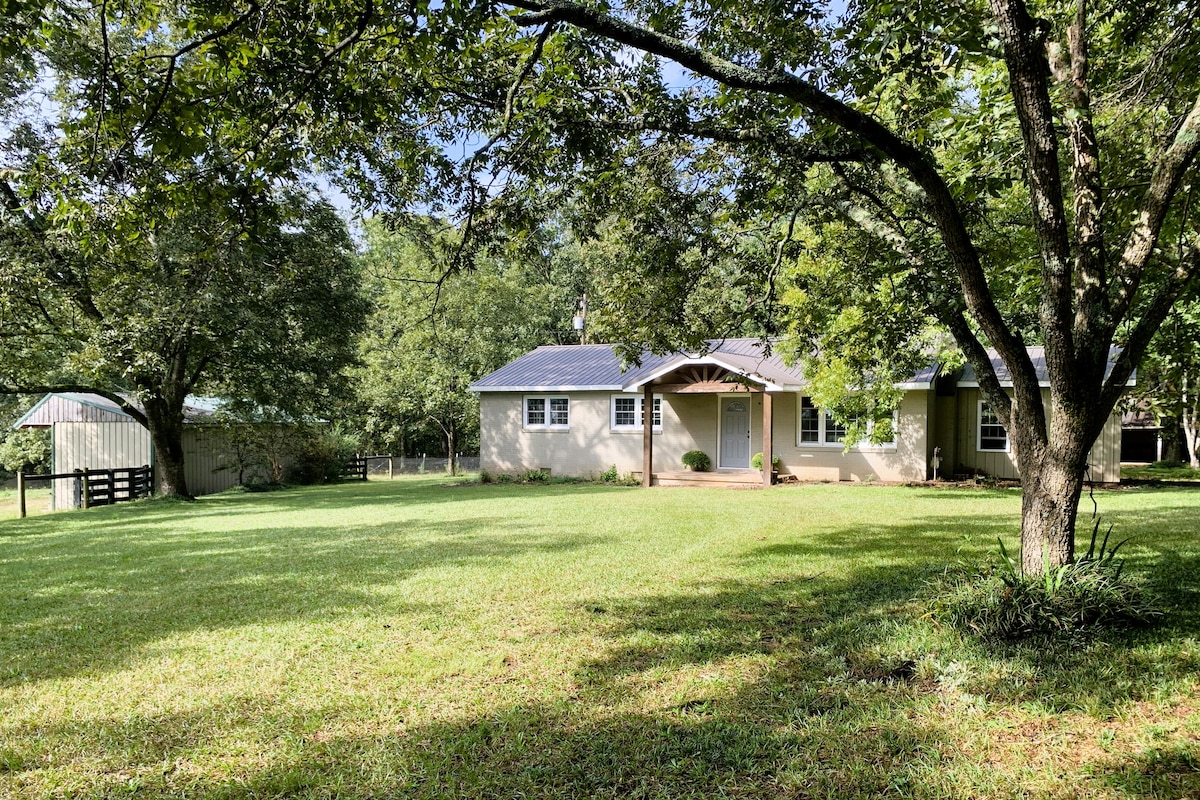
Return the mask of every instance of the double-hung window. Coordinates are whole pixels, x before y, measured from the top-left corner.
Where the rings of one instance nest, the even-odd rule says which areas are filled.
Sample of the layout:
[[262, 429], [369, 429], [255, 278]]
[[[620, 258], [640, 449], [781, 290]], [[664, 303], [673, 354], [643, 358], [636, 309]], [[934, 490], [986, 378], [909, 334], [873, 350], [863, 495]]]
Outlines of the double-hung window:
[[[644, 396], [629, 394], [620, 394], [611, 396], [610, 407], [610, 428], [614, 431], [642, 431], [644, 423]], [[652, 420], [653, 431], [662, 431], [662, 397], [656, 395], [653, 399]]]
[[[858, 420], [854, 418], [841, 423], [834, 418], [831, 412], [817, 407], [810, 396], [800, 396], [797, 441], [798, 446], [831, 446], [844, 447], [848, 427]], [[896, 419], [894, 416], [889, 425], [889, 430], [892, 435], [889, 441], [873, 444], [869, 439], [877, 424], [873, 421], [867, 421], [867, 438], [855, 445], [854, 448], [886, 448], [895, 446]]]
[[1006, 430], [998, 417], [983, 400], [979, 400], [979, 418], [977, 450], [983, 452], [1009, 452], [1009, 442]]
[[524, 428], [528, 430], [565, 430], [569, 428], [570, 418], [570, 401], [568, 397], [562, 396], [525, 396], [523, 404], [523, 416]]

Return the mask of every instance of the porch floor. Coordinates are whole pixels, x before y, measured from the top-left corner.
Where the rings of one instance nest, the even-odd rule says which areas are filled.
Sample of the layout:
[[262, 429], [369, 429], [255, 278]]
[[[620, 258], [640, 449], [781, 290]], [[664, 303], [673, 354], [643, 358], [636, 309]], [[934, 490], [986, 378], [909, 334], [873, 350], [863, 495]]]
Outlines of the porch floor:
[[694, 486], [736, 488], [762, 488], [763, 482], [762, 472], [754, 470], [725, 470], [709, 472], [679, 471], [657, 471], [652, 474], [652, 485], [663, 486]]

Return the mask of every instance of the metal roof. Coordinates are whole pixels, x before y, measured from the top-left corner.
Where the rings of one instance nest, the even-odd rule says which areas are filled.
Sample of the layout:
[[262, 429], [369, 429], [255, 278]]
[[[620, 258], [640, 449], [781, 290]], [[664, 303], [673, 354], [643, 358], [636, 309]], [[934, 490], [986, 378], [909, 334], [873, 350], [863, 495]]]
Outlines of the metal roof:
[[[105, 397], [91, 393], [55, 392], [46, 395], [13, 425], [14, 429], [25, 428], [48, 427], [57, 422], [125, 422], [133, 419], [115, 402]], [[189, 396], [185, 401], [184, 409], [185, 421], [190, 422], [200, 421], [211, 417], [222, 401], [214, 399]], [[140, 409], [140, 404], [131, 400], [132, 404]]]
[[[788, 366], [777, 352], [764, 356], [762, 340], [755, 338], [735, 339], [709, 340], [706, 353], [643, 354], [640, 366], [625, 369], [611, 344], [550, 346], [539, 347], [470, 385], [470, 389], [477, 392], [632, 391], [661, 376], [688, 365], [714, 364], [763, 384], [772, 390], [797, 391], [806, 383], [799, 365]], [[938, 372], [938, 364], [932, 364], [903, 384], [903, 388], [927, 388]]]
[[[1033, 364], [1040, 387], [1049, 387], [1049, 376], [1044, 347], [1027, 347], [1026, 349]], [[995, 349], [988, 349], [987, 354], [996, 373], [1002, 387], [1013, 387], [1012, 376]], [[963, 369], [957, 385], [961, 387], [975, 387], [979, 385], [976, 373], [971, 365], [967, 364]], [[1108, 363], [1106, 370], [1106, 379], [1115, 361], [1121, 350], [1120, 348], [1110, 348]], [[1125, 382], [1128, 387], [1136, 385], [1136, 372]]]

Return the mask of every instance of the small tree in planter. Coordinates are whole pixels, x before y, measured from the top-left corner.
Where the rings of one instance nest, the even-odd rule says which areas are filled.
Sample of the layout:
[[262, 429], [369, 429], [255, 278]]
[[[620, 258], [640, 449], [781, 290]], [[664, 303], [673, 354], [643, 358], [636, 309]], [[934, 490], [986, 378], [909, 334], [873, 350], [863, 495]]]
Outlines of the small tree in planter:
[[709, 471], [711, 464], [711, 460], [704, 451], [692, 450], [683, 454], [681, 460], [685, 468], [698, 472]]

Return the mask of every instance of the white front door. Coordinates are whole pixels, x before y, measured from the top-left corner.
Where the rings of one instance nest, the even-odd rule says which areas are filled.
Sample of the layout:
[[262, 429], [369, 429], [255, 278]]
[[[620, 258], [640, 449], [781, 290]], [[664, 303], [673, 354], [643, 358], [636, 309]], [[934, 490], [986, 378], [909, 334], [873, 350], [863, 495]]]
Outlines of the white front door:
[[729, 469], [748, 469], [750, 464], [750, 449], [751, 427], [750, 402], [748, 398], [732, 397], [721, 397], [720, 402], [721, 424], [720, 449], [718, 467]]

